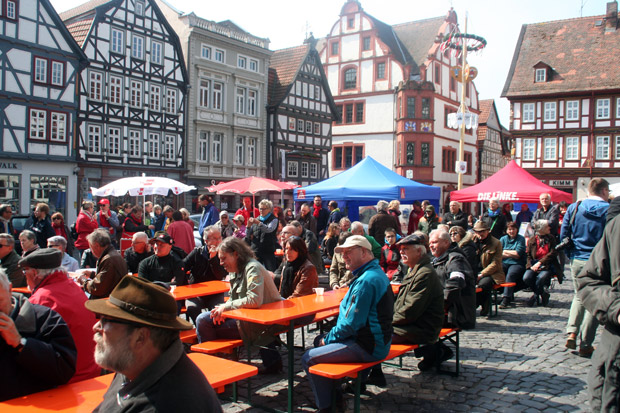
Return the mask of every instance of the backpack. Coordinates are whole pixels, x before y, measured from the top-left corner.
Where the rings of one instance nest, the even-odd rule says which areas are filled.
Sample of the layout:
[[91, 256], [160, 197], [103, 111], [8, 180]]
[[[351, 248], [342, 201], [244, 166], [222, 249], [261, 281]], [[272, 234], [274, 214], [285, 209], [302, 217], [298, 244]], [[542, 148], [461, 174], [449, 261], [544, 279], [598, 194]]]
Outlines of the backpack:
[[70, 229], [70, 235], [73, 240], [77, 240], [78, 236], [78, 234], [76, 228], [76, 223], [74, 223], [70, 226], [69, 231]]

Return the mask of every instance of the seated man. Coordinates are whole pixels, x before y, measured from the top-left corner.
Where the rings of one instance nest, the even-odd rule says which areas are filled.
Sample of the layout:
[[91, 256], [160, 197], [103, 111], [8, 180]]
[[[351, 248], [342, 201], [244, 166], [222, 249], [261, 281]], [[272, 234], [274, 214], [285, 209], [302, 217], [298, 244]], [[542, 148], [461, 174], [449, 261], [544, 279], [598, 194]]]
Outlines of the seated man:
[[381, 255], [381, 245], [376, 241], [374, 237], [366, 234], [362, 223], [358, 221], [354, 221], [350, 227], [350, 231], [353, 235], [357, 235], [365, 237], [369, 242], [371, 244], [373, 256], [377, 259], [380, 259]]
[[[332, 393], [335, 389], [335, 380], [310, 374], [308, 369], [315, 364], [327, 362], [368, 362], [381, 360], [387, 356], [391, 345], [392, 331], [391, 321], [394, 307], [394, 298], [389, 281], [373, 256], [371, 246], [364, 236], [352, 236], [347, 238], [344, 244], [336, 247], [335, 251], [342, 254], [347, 267], [353, 272], [354, 276], [349, 289], [342, 302], [336, 325], [327, 334], [318, 336], [315, 340], [315, 348], [306, 351], [302, 358], [302, 365], [310, 381], [317, 406], [321, 411], [329, 411], [332, 403]], [[361, 372], [363, 378], [368, 372]]]
[[385, 244], [382, 248], [382, 252], [380, 260], [380, 265], [390, 280], [402, 280], [404, 275], [403, 267], [401, 264], [400, 248], [396, 243], [400, 238], [394, 228], [386, 228], [385, 233]]
[[41, 391], [66, 383], [72, 378], [75, 372], [77, 353], [75, 345], [68, 326], [59, 314], [47, 307], [30, 303], [23, 294], [11, 294], [11, 285], [4, 270], [0, 268], [0, 364], [1, 368], [0, 381], [0, 401], [6, 400]]
[[296, 228], [296, 235], [304, 240], [306, 244], [308, 252], [308, 257], [317, 270], [317, 274], [323, 273], [324, 268], [319, 247], [319, 243], [317, 237], [315, 233], [303, 227], [303, 225], [298, 221], [293, 220], [288, 225], [292, 226]]
[[145, 259], [153, 255], [153, 253], [148, 242], [149, 240], [148, 235], [144, 232], [136, 232], [132, 237], [132, 246], [124, 251], [124, 258], [127, 264], [128, 271], [133, 274], [138, 273], [140, 263]]
[[18, 265], [20, 257], [14, 250], [15, 244], [15, 240], [11, 234], [2, 233], [0, 236], [0, 268], [4, 269], [11, 283], [15, 287], [26, 287], [26, 280], [22, 270]]
[[496, 282], [498, 284], [505, 282], [505, 276], [502, 267], [502, 246], [499, 240], [492, 236], [489, 228], [483, 220], [479, 220], [475, 224], [473, 229], [475, 233], [480, 262], [480, 266], [481, 270], [477, 276], [477, 284], [482, 289], [481, 293], [477, 294], [477, 306], [482, 306], [480, 315], [487, 316], [490, 309], [490, 300], [491, 290]]
[[150, 281], [157, 281], [165, 283], [168, 285], [187, 285], [185, 273], [183, 269], [183, 260], [172, 250], [173, 246], [173, 240], [166, 232], [159, 232], [149, 241], [155, 254], [141, 261], [138, 271], [139, 276]]
[[176, 316], [177, 306], [171, 294], [163, 288], [138, 277], [125, 276], [110, 294], [110, 300], [91, 300], [86, 303], [86, 308], [96, 314], [100, 320], [94, 325], [95, 361], [103, 368], [117, 373], [95, 412], [140, 411], [152, 411], [169, 412], [182, 410], [188, 412], [222, 412], [218, 398], [202, 372], [186, 355], [179, 337], [179, 330], [190, 330], [192, 325]]
[[54, 236], [47, 239], [47, 248], [54, 248], [62, 252], [62, 258], [61, 265], [69, 272], [73, 272], [77, 271], [80, 267], [76, 259], [72, 257], [66, 252], [67, 242], [65, 238], [61, 236]]
[[95, 364], [94, 355], [95, 344], [92, 338], [92, 331], [96, 320], [93, 314], [84, 308], [84, 304], [88, 299], [78, 285], [68, 276], [65, 267], [61, 266], [62, 252], [55, 248], [45, 248], [36, 251], [20, 260], [19, 264], [24, 270], [31, 293], [29, 300], [32, 304], [39, 304], [50, 308], [59, 313], [70, 329], [77, 351], [77, 361], [75, 374], [70, 382], [80, 381], [100, 375], [101, 369]]
[[90, 295], [90, 299], [103, 298], [108, 297], [111, 292], [119, 281], [123, 277], [127, 274], [127, 269], [125, 261], [119, 253], [113, 247], [109, 233], [104, 229], [96, 229], [86, 237], [90, 247], [93, 256], [97, 258], [96, 272], [91, 272], [88, 278], [83, 275], [77, 280]]
[[502, 262], [503, 270], [506, 275], [506, 283], [517, 283], [516, 287], [505, 287], [502, 300], [498, 308], [507, 309], [514, 300], [514, 292], [523, 289], [525, 286], [523, 279], [527, 259], [526, 252], [526, 244], [525, 239], [522, 235], [518, 234], [518, 225], [514, 222], [508, 222], [506, 230], [507, 234], [501, 237], [500, 241], [502, 245]]

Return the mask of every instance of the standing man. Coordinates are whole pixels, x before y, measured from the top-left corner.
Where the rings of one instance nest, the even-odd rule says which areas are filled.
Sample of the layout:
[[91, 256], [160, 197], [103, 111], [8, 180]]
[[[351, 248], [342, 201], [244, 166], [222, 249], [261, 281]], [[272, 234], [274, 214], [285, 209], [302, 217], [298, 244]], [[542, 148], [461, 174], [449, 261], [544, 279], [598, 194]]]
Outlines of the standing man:
[[557, 237], [559, 225], [559, 211], [556, 205], [552, 205], [551, 200], [551, 195], [548, 193], [542, 193], [539, 198], [541, 207], [536, 210], [533, 215], [531, 222], [533, 223], [539, 220], [543, 219], [548, 221], [550, 228], [550, 233]]
[[77, 239], [74, 244], [82, 257], [83, 252], [89, 248], [89, 244], [86, 237], [99, 227], [94, 215], [94, 204], [90, 201], [86, 201], [82, 203], [81, 211], [78, 216], [75, 227], [78, 235]]
[[576, 349], [577, 339], [580, 341], [579, 356], [590, 357], [594, 350], [592, 345], [594, 340], [598, 323], [591, 313], [585, 309], [577, 293], [578, 288], [577, 277], [585, 265], [596, 245], [602, 237], [605, 227], [608, 208], [609, 184], [604, 178], [593, 178], [588, 185], [589, 196], [584, 200], [570, 205], [567, 210], [563, 222], [560, 236], [560, 240], [571, 239], [573, 247], [565, 251], [571, 260], [570, 268], [575, 292], [571, 305], [567, 328], [568, 338], [565, 346], [570, 349]]
[[9, 204], [2, 204], [0, 207], [0, 233], [5, 233], [13, 235], [16, 234], [11, 221], [12, 215], [12, 206]]
[[481, 219], [486, 225], [489, 229], [492, 236], [498, 241], [504, 234], [505, 236], [507, 222], [505, 216], [501, 213], [499, 201], [497, 198], [490, 198], [489, 201], [489, 206], [488, 208], [481, 217]]
[[349, 236], [342, 245], [336, 247], [335, 252], [342, 253], [347, 269], [353, 271], [354, 277], [340, 306], [340, 310], [336, 325], [327, 334], [318, 336], [315, 340], [315, 348], [306, 351], [302, 358], [302, 365], [310, 381], [317, 406], [320, 411], [329, 411], [332, 401], [332, 391], [337, 391], [334, 380], [310, 374], [308, 369], [313, 365], [325, 362], [368, 362], [380, 360], [386, 357], [390, 349], [392, 334], [392, 319], [394, 304], [394, 298], [389, 281], [372, 255], [370, 243], [363, 236]]
[[86, 303], [86, 308], [96, 314], [100, 320], [94, 325], [95, 362], [103, 368], [117, 373], [95, 412], [144, 411], [172, 412], [181, 409], [186, 412], [222, 412], [221, 406], [214, 391], [201, 371], [186, 355], [179, 337], [179, 330], [190, 330], [193, 325], [177, 316], [177, 305], [172, 295], [163, 288], [140, 278], [126, 276], [112, 292], [109, 300], [91, 300]]
[[272, 213], [273, 205], [271, 201], [264, 199], [259, 202], [260, 217], [256, 218], [250, 218], [247, 225], [246, 232], [245, 242], [249, 244], [257, 259], [267, 270], [272, 271], [276, 270], [277, 266], [277, 262], [274, 254], [276, 250], [277, 242], [277, 230], [279, 222], [277, 218]]
[[203, 209], [201, 218], [198, 230], [201, 237], [203, 236], [203, 232], [206, 227], [213, 225], [218, 221], [219, 217], [219, 212], [215, 206], [211, 197], [205, 194], [201, 194], [199, 198], [199, 204]]
[[325, 235], [329, 218], [330, 218], [330, 213], [327, 209], [322, 207], [322, 199], [320, 195], [316, 195], [313, 200], [312, 214], [315, 219], [317, 224], [315, 234], [320, 242]]
[[317, 221], [311, 212], [310, 206], [306, 203], [303, 203], [300, 207], [300, 212], [295, 219], [301, 223], [305, 229], [312, 231], [316, 236], [317, 232]]
[[22, 270], [18, 265], [20, 257], [14, 250], [15, 240], [11, 234], [1, 233], [0, 236], [0, 268], [4, 269], [13, 287], [26, 287], [26, 280]]
[[451, 201], [449, 205], [449, 212], [444, 213], [442, 220], [442, 224], [446, 224], [451, 228], [455, 226], [459, 226], [466, 230], [467, 230], [467, 216], [463, 212], [460, 207], [461, 207], [460, 203], [456, 201]]
[[416, 200], [412, 205], [412, 209], [409, 216], [408, 231], [408, 235], [413, 234], [418, 229], [418, 225], [420, 220], [424, 215], [424, 211], [421, 206], [421, 202]]
[[100, 209], [96, 214], [96, 218], [99, 228], [102, 228], [108, 231], [115, 247], [117, 246], [116, 242], [116, 230], [120, 225], [116, 212], [112, 211], [110, 208], [110, 203], [108, 199], [104, 198], [98, 202]]
[[334, 223], [339, 224], [341, 219], [343, 218], [343, 215], [340, 210], [337, 202], [333, 200], [329, 202], [328, 206], [329, 212], [329, 216], [326, 228], [330, 225], [328, 224]]
[[49, 216], [50, 209], [46, 203], [38, 203], [33, 213], [26, 222], [24, 228], [33, 231], [36, 235], [36, 241], [40, 248], [46, 248], [48, 238], [56, 235], [51, 223]]
[[78, 280], [86, 292], [90, 294], [90, 299], [105, 298], [109, 296], [111, 292], [118, 283], [127, 273], [127, 267], [125, 261], [112, 245], [110, 235], [106, 230], [101, 229], [97, 229], [87, 236], [88, 243], [93, 256], [97, 258], [96, 272], [92, 271], [87, 279], [84, 274], [80, 276]]
[[246, 223], [250, 220], [248, 219], [252, 217], [257, 218], [260, 214], [258, 208], [252, 206], [252, 199], [246, 196], [242, 200], [243, 206], [236, 211], [235, 216], [240, 215], [244, 217]]
[[517, 226], [517, 230], [519, 230], [522, 222], [530, 223], [532, 220], [533, 214], [530, 210], [528, 204], [524, 202], [524, 203], [521, 204], [521, 209], [519, 213], [517, 215], [515, 222]]
[[[145, 212], [144, 224], [147, 226], [154, 225], [153, 219], [153, 215], [152, 215], [154, 207], [152, 201], [148, 201], [144, 203], [144, 214]], [[154, 232], [154, 229], [151, 229], [149, 234], [147, 234], [153, 236]]]
[[385, 242], [385, 231], [388, 227], [393, 229], [400, 228], [400, 223], [396, 217], [388, 213], [388, 202], [381, 200], [376, 204], [377, 214], [370, 219], [368, 227], [368, 234], [373, 237], [374, 237], [378, 244], [382, 246]]

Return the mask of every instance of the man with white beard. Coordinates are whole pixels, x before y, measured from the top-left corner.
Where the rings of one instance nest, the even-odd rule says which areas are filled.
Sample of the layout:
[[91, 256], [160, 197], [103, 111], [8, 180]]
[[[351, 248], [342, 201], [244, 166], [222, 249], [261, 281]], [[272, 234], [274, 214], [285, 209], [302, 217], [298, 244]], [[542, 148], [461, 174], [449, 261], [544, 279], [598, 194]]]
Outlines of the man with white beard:
[[94, 325], [95, 362], [103, 368], [117, 373], [96, 412], [145, 411], [177, 411], [181, 405], [184, 412], [222, 412], [221, 406], [215, 393], [202, 372], [186, 355], [179, 337], [179, 331], [193, 328], [191, 324], [177, 316], [177, 305], [172, 295], [162, 287], [138, 277], [126, 276], [118, 284], [107, 299], [90, 300], [85, 303], [86, 308], [95, 313], [100, 320]]

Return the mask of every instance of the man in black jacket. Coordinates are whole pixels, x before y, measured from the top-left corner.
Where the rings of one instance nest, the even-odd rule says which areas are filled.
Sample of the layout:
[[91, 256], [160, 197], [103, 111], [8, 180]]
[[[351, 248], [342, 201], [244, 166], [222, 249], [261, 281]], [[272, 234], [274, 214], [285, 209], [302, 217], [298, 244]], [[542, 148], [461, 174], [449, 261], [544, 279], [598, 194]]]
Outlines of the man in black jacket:
[[[498, 240], [504, 235], [505, 235], [507, 222], [505, 216], [501, 213], [499, 201], [497, 198], [490, 198], [489, 201], [489, 207], [487, 211], [485, 211], [481, 218], [482, 222], [484, 222], [489, 229], [491, 235]], [[556, 230], [557, 232], [557, 225]]]
[[172, 250], [173, 244], [173, 240], [166, 232], [160, 232], [148, 242], [153, 246], [154, 255], [145, 259], [140, 263], [138, 271], [139, 276], [150, 281], [159, 281], [167, 284], [182, 285], [187, 284], [185, 273], [183, 269], [183, 260]]
[[153, 255], [153, 251], [150, 249], [148, 235], [144, 232], [137, 232], [132, 237], [132, 246], [124, 251], [124, 256], [129, 273], [138, 273], [139, 265], [141, 261]]
[[313, 216], [316, 220], [316, 233], [317, 239], [322, 240], [326, 233], [329, 217], [330, 219], [330, 213], [327, 209], [322, 206], [322, 196], [316, 195], [313, 200], [312, 213]]
[[466, 230], [467, 230], [467, 217], [460, 208], [460, 203], [456, 201], [451, 201], [449, 205], [449, 212], [444, 213], [442, 219], [442, 224], [448, 225], [451, 228], [455, 226], [459, 226]]
[[263, 199], [259, 204], [260, 217], [256, 218], [252, 217], [248, 220], [245, 241], [250, 245], [258, 260], [267, 270], [272, 271], [276, 270], [277, 266], [277, 262], [274, 254], [276, 249], [277, 241], [277, 230], [279, 221], [272, 212], [273, 208], [273, 203], [267, 199]]
[[559, 210], [557, 205], [552, 205], [551, 200], [551, 195], [548, 193], [542, 193], [539, 198], [541, 207], [536, 210], [533, 215], [531, 222], [533, 223], [539, 220], [547, 220], [549, 224], [550, 228], [550, 233], [557, 237], [558, 233], [559, 223]]

